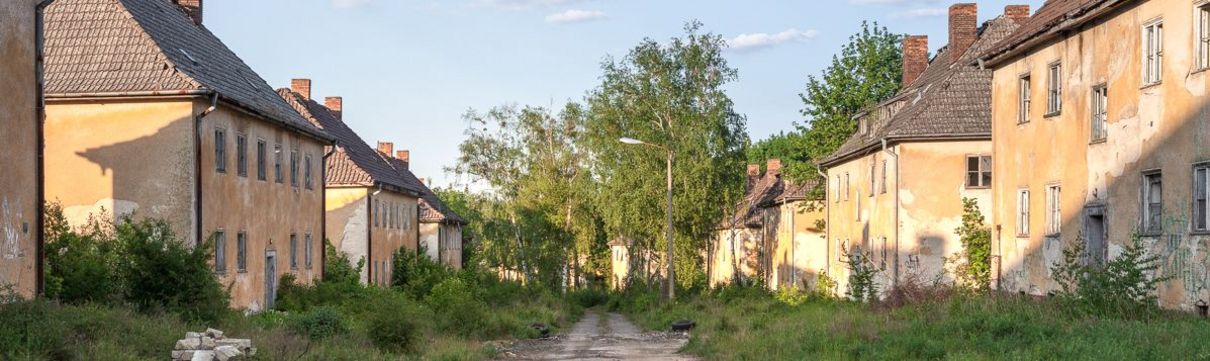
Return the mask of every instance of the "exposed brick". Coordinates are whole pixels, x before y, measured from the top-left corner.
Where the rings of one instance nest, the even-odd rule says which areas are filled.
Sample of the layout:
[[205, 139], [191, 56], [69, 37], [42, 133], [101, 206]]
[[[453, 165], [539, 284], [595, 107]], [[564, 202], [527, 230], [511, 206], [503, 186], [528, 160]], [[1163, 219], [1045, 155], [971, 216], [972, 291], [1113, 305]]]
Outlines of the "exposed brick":
[[782, 167], [780, 159], [767, 159], [766, 171], [771, 174], [780, 174]]
[[760, 165], [758, 164], [749, 164], [747, 167], [747, 172], [746, 174], [751, 177], [759, 176], [760, 174]]
[[406, 168], [410, 163], [410, 151], [408, 150], [398, 150], [395, 155], [397, 159], [401, 160], [404, 164]]
[[330, 97], [325, 97], [325, 105], [333, 114], [337, 120], [343, 120], [342, 118], [343, 98], [338, 96], [334, 96]]
[[177, 5], [181, 7], [186, 13], [193, 20], [196, 25], [201, 25], [203, 22], [203, 0], [175, 0]]
[[311, 99], [311, 95], [312, 81], [309, 79], [303, 79], [293, 79], [291, 82], [291, 90], [301, 95], [304, 99], [309, 100]]
[[377, 146], [377, 150], [382, 153], [388, 155], [394, 154], [394, 146], [392, 142], [379, 141]]
[[924, 72], [928, 65], [928, 37], [923, 35], [909, 35], [904, 38], [903, 43], [903, 71], [902, 86], [906, 87], [918, 78]]
[[1023, 22], [1029, 18], [1031, 14], [1031, 9], [1029, 5], [1007, 5], [1004, 11], [1004, 15], [1008, 18], [1013, 20], [1019, 24]]
[[949, 9], [949, 42], [947, 46], [947, 51], [952, 55], [948, 57], [952, 61], [957, 61], [970, 47], [977, 39], [978, 15], [977, 4], [973, 3], [962, 3], [952, 5]]

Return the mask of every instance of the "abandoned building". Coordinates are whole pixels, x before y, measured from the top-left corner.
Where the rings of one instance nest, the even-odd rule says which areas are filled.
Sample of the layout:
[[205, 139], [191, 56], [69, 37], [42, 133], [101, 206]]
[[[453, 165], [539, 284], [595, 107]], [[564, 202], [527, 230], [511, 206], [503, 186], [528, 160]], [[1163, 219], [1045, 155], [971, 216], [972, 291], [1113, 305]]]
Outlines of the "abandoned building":
[[410, 151], [406, 150], [396, 151], [395, 156], [391, 159], [393, 164], [401, 173], [406, 178], [418, 185], [421, 190], [421, 197], [419, 201], [419, 237], [427, 256], [432, 259], [455, 269], [461, 269], [463, 265], [463, 254], [464, 240], [463, 227], [467, 221], [448, 207], [428, 185], [427, 181], [419, 180], [410, 171]]
[[867, 254], [879, 272], [877, 283], [889, 289], [906, 277], [949, 278], [944, 260], [962, 249], [961, 243], [955, 231], [962, 223], [963, 199], [972, 197], [985, 212], [991, 205], [992, 184], [991, 71], [981, 69], [972, 61], [982, 52], [1008, 36], [1029, 16], [1029, 6], [1007, 6], [1004, 14], [977, 26], [977, 4], [955, 4], [949, 8], [948, 44], [929, 60], [927, 36], [908, 36], [903, 41], [903, 71], [902, 88], [896, 95], [857, 116], [857, 131], [832, 155], [822, 161], [829, 184], [827, 219], [830, 273], [843, 291], [847, 286], [848, 263], [854, 261], [858, 252]]
[[305, 285], [321, 278], [324, 233], [323, 158], [333, 139], [302, 117], [203, 24], [202, 0], [56, 0], [46, 11], [46, 60], [45, 183], [47, 200], [61, 202], [68, 222], [79, 226], [91, 216], [116, 217], [130, 214], [166, 220], [186, 244], [214, 241], [214, 269], [221, 283], [230, 289], [232, 307], [254, 311], [273, 307], [279, 277], [288, 272]]
[[0, 4], [0, 53], [4, 53], [4, 61], [0, 63], [0, 92], [4, 97], [0, 104], [0, 129], [4, 129], [5, 151], [0, 153], [0, 164], [4, 164], [4, 171], [0, 171], [0, 295], [12, 291], [23, 297], [31, 297], [41, 291], [42, 259], [41, 164], [38, 157], [41, 151], [41, 64], [37, 62], [42, 46], [38, 41], [41, 37], [41, 16], [46, 0], [6, 0]]
[[420, 189], [402, 178], [388, 162], [380, 155], [379, 151], [391, 151], [391, 143], [379, 143], [377, 150], [371, 147], [346, 124], [343, 115], [343, 97], [327, 97], [323, 106], [311, 98], [311, 81], [307, 79], [293, 79], [290, 89], [280, 89], [279, 93], [301, 114], [316, 125], [336, 138], [336, 145], [327, 150], [332, 154], [326, 159], [327, 177], [324, 185], [326, 218], [325, 235], [335, 249], [348, 255], [351, 262], [365, 261], [360, 273], [362, 283], [386, 286], [391, 283], [395, 252], [401, 249], [417, 251], [417, 205]]
[[1084, 262], [1102, 262], [1115, 257], [1138, 236], [1151, 255], [1161, 258], [1157, 276], [1173, 277], [1158, 287], [1161, 307], [1191, 309], [1199, 301], [1209, 301], [1207, 244], [1210, 240], [1210, 217], [1207, 213], [1207, 189], [1210, 185], [1210, 148], [1204, 147], [1208, 136], [1207, 95], [1210, 85], [1210, 4], [1204, 1], [1166, 0], [1145, 1], [1051, 0], [1009, 38], [982, 56], [983, 65], [995, 71], [992, 94], [993, 150], [996, 155], [992, 220], [994, 224], [993, 253], [1004, 258], [998, 273], [1002, 289], [1040, 295], [1057, 288], [1049, 269], [1062, 258], [1063, 249], [1080, 243], [1085, 249]]
[[772, 159], [767, 162], [763, 175], [759, 164], [747, 165], [747, 182], [744, 197], [718, 226], [706, 254], [708, 281], [712, 287], [737, 280], [760, 280], [773, 290], [785, 286], [811, 287], [817, 276], [825, 271], [828, 258], [823, 226], [825, 208], [822, 201], [811, 196], [818, 185], [814, 182], [793, 183], [782, 178], [780, 159]]
[[609, 282], [610, 288], [614, 290], [623, 290], [629, 280], [630, 265], [629, 242], [621, 238], [617, 238], [608, 242], [610, 253], [610, 260], [611, 270]]

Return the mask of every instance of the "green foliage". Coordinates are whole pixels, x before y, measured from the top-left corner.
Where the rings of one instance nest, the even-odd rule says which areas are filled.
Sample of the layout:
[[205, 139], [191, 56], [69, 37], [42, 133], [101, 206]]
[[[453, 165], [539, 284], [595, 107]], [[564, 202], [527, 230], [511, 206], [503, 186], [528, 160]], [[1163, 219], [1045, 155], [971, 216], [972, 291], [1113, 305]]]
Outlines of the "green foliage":
[[849, 272], [848, 287], [846, 294], [853, 300], [859, 301], [874, 302], [878, 300], [879, 294], [879, 286], [875, 279], [880, 271], [873, 261], [871, 252], [865, 251], [858, 249], [851, 249], [842, 245], [841, 254], [842, 260], [846, 265]]
[[383, 300], [373, 306], [366, 330], [367, 334], [375, 346], [385, 351], [405, 353], [414, 352], [418, 349], [423, 341], [426, 327], [419, 316], [424, 313], [413, 304], [406, 302]]
[[329, 282], [351, 284], [356, 284], [360, 283], [362, 269], [364, 269], [366, 262], [364, 257], [359, 259], [354, 264], [347, 253], [337, 250], [333, 245], [330, 240], [325, 239], [325, 248], [326, 254], [325, 267], [323, 271], [323, 280]]
[[45, 293], [47, 297], [69, 303], [77, 304], [97, 302], [115, 302], [121, 300], [123, 287], [117, 266], [120, 262], [121, 246], [110, 233], [106, 233], [98, 218], [93, 218], [81, 232], [75, 232], [71, 230], [58, 203], [47, 203], [45, 213], [46, 262]]
[[289, 322], [289, 327], [294, 333], [305, 336], [312, 340], [320, 340], [347, 333], [349, 330], [348, 322], [341, 313], [334, 309], [329, 307], [323, 307], [294, 317]]
[[455, 276], [455, 271], [441, 263], [428, 257], [422, 244], [419, 251], [412, 251], [404, 249], [397, 250], [394, 256], [394, 261], [392, 279], [392, 287], [416, 298], [421, 299], [428, 296], [439, 283]]
[[1064, 249], [1062, 261], [1052, 266], [1052, 273], [1060, 288], [1057, 296], [1074, 311], [1093, 315], [1119, 317], [1150, 318], [1159, 313], [1156, 292], [1158, 285], [1168, 279], [1155, 274], [1160, 265], [1159, 256], [1149, 255], [1141, 237], [1135, 234], [1127, 245], [1123, 247], [1121, 254], [1106, 262], [1101, 264], [1087, 254], [1083, 240], [1078, 240]]
[[[805, 139], [800, 131], [795, 130], [788, 132], [781, 132], [770, 136], [754, 143], [747, 149], [747, 163], [760, 165], [762, 170], [766, 170], [767, 161], [771, 159], [781, 159], [783, 170], [795, 169], [799, 170], [809, 168], [811, 159], [805, 143]], [[797, 176], [801, 174], [791, 173]]]
[[836, 295], [836, 290], [838, 286], [838, 282], [825, 273], [819, 273], [815, 282], [813, 293], [817, 296], [823, 298], [834, 298]]
[[985, 224], [985, 219], [981, 212], [975, 199], [971, 198], [963, 198], [963, 205], [964, 212], [962, 225], [955, 231], [960, 238], [963, 249], [948, 261], [955, 264], [955, 269], [959, 284], [974, 290], [981, 291], [989, 290], [992, 276], [991, 255], [991, 230]]

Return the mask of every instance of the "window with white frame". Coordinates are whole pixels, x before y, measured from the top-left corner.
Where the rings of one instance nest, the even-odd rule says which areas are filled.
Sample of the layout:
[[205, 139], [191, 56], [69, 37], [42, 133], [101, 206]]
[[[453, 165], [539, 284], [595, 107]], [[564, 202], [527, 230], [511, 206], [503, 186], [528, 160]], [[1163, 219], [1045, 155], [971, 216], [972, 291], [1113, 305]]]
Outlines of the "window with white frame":
[[1026, 74], [1019, 79], [1019, 105], [1018, 124], [1028, 123], [1030, 121], [1031, 97], [1031, 80], [1030, 75]]
[[1159, 172], [1143, 174], [1142, 193], [1143, 232], [1150, 234], [1154, 234], [1162, 232], [1162, 178]]
[[1210, 188], [1210, 164], [1199, 164], [1194, 167], [1193, 188], [1192, 226], [1194, 231], [1210, 231], [1210, 215], [1208, 215], [1207, 199]]
[[1062, 87], [1062, 67], [1060, 63], [1054, 63], [1049, 66], [1047, 80], [1047, 115], [1054, 115], [1060, 113], [1062, 106]]
[[967, 156], [967, 167], [966, 188], [987, 188], [991, 186], [992, 176], [992, 161], [991, 156], [978, 155]]
[[1047, 187], [1046, 194], [1046, 219], [1047, 235], [1058, 235], [1061, 231], [1061, 213], [1060, 209], [1061, 205], [1061, 189], [1060, 185], [1051, 185]]
[[1097, 142], [1104, 141], [1107, 137], [1107, 129], [1106, 125], [1107, 111], [1107, 87], [1104, 85], [1100, 85], [1093, 88], [1091, 96], [1091, 142]]
[[1196, 25], [1195, 38], [1197, 54], [1196, 61], [1199, 69], [1203, 69], [1210, 68], [1210, 1], [1199, 3], [1195, 11], [1196, 15]]
[[1143, 80], [1145, 85], [1160, 83], [1162, 78], [1163, 62], [1163, 23], [1157, 20], [1144, 25], [1142, 46], [1144, 52], [1143, 56], [1144, 64]]
[[1016, 226], [1018, 236], [1028, 236], [1030, 232], [1030, 207], [1030, 193], [1028, 189], [1018, 189], [1017, 204], [1017, 215]]

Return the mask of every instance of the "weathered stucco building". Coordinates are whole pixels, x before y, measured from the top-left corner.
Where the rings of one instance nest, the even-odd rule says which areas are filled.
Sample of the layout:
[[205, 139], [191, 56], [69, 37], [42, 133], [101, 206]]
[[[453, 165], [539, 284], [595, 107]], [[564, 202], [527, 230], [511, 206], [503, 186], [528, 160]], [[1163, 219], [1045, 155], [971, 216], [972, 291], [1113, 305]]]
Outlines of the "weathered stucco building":
[[272, 307], [279, 278], [288, 272], [305, 284], [321, 278], [323, 261], [323, 156], [331, 138], [297, 113], [273, 89], [203, 25], [201, 0], [59, 0], [47, 8], [46, 72], [47, 114], [45, 126], [46, 197], [61, 203], [72, 225], [82, 224], [92, 215], [152, 217], [167, 220], [181, 239], [191, 245], [212, 239], [215, 245], [214, 268], [221, 282], [229, 288], [233, 307], [257, 310]]
[[391, 282], [395, 252], [404, 249], [415, 252], [417, 248], [417, 214], [419, 187], [403, 178], [388, 161], [393, 144], [380, 142], [377, 149], [372, 148], [347, 125], [343, 118], [343, 97], [327, 97], [324, 106], [311, 99], [311, 81], [307, 79], [294, 79], [290, 89], [280, 89], [279, 93], [303, 116], [336, 138], [336, 146], [327, 150], [332, 154], [326, 159], [327, 175], [325, 185], [326, 237], [336, 249], [347, 254], [352, 262], [366, 261], [361, 272], [362, 283], [387, 286]]
[[1029, 6], [1008, 6], [1003, 14], [978, 27], [976, 4], [956, 4], [949, 8], [949, 43], [929, 61], [928, 40], [922, 36], [905, 37], [903, 47], [903, 87], [896, 95], [857, 117], [858, 129], [833, 155], [822, 162], [829, 184], [827, 221], [830, 274], [842, 290], [847, 288], [848, 266], [843, 254], [866, 253], [879, 271], [876, 281], [882, 289], [888, 289], [909, 276], [924, 281], [950, 278], [944, 259], [961, 251], [961, 243], [955, 231], [961, 224], [964, 198], [974, 198], [985, 213], [991, 205], [992, 160], [991, 133], [991, 71], [978, 68], [973, 62], [977, 55], [1012, 33], [1029, 14]]
[[[429, 257], [455, 269], [461, 269], [463, 265], [463, 257], [464, 237], [462, 229], [467, 221], [451, 209], [429, 188], [426, 182], [420, 182], [423, 191], [420, 201], [420, 237]], [[397, 154], [397, 165], [406, 171], [410, 160], [410, 155], [406, 150]]]
[[621, 290], [625, 288], [629, 280], [630, 262], [630, 255], [628, 249], [629, 244], [626, 240], [619, 238], [613, 240], [608, 243], [611, 253], [611, 260], [610, 258], [611, 270], [609, 284], [611, 289], [617, 290]]
[[0, 294], [12, 291], [24, 297], [32, 297], [41, 290], [42, 244], [41, 212], [42, 194], [40, 178], [40, 123], [41, 89], [38, 56], [41, 46], [39, 39], [41, 30], [39, 17], [45, 0], [5, 0], [0, 5], [0, 67], [0, 124], [6, 146], [0, 157], [4, 171], [0, 172]]
[[1137, 233], [1161, 265], [1157, 275], [1174, 277], [1159, 287], [1160, 304], [1172, 308], [1192, 308], [1197, 301], [1210, 301], [1208, 257], [1207, 197], [1210, 125], [1207, 120], [1210, 58], [1210, 6], [1204, 1], [1172, 0], [1134, 1], [1090, 0], [1053, 0], [1046, 3], [1023, 27], [981, 59], [994, 72], [993, 103], [993, 151], [997, 154], [993, 220], [996, 227], [992, 251], [1002, 256], [1000, 288], [1042, 295], [1056, 288], [1050, 267], [1061, 259], [1063, 249], [1078, 242], [1085, 246], [1085, 262], [1099, 262], [1116, 257]]
[[737, 204], [733, 213], [719, 224], [706, 256], [709, 285], [714, 286], [730, 283], [737, 278], [748, 280], [760, 280], [773, 290], [783, 286], [811, 287], [818, 274], [823, 272], [827, 261], [826, 246], [822, 225], [825, 209], [819, 200], [810, 200], [809, 196], [817, 185], [813, 182], [797, 184], [781, 179], [781, 160], [768, 160], [766, 171], [762, 174], [759, 165], [749, 165], [747, 170], [748, 178], [744, 199]]

